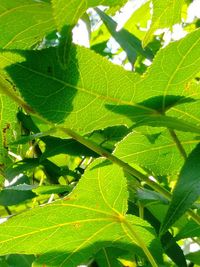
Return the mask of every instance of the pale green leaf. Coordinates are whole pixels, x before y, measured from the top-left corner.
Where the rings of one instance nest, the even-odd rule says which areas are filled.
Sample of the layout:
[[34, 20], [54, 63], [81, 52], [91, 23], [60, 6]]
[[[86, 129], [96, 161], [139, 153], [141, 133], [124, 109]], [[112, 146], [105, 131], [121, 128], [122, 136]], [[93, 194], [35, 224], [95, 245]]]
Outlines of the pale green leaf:
[[102, 159], [93, 163], [79, 182], [75, 190], [62, 201], [57, 201], [52, 204], [39, 207], [28, 211], [17, 216], [11, 218], [6, 222], [0, 225], [0, 255], [18, 253], [33, 254], [38, 254], [42, 255], [34, 266], [66, 266], [75, 267], [79, 264], [86, 261], [101, 248], [105, 247], [109, 244], [113, 246], [120, 246], [125, 249], [132, 248], [135, 252], [141, 254], [141, 247], [152, 263], [154, 261], [148, 249], [152, 250], [154, 254], [158, 253], [158, 258], [160, 257], [159, 244], [155, 239], [151, 226], [140, 218], [130, 215], [126, 215], [128, 194], [126, 187], [126, 180], [123, 175], [123, 170], [115, 165], [110, 165], [99, 168], [95, 165], [103, 163]]
[[[130, 134], [123, 140], [119, 143], [115, 151], [115, 155], [124, 161], [130, 164], [138, 164], [142, 167], [144, 167], [150, 171], [157, 175], [161, 175], [178, 174], [184, 162], [184, 161], [178, 150], [176, 145], [173, 141], [168, 131], [165, 131], [152, 134], [143, 134], [139, 132], [134, 132]], [[181, 141], [184, 148], [187, 153], [191, 152], [194, 147], [198, 144], [200, 140], [192, 134], [188, 133], [178, 133], [178, 137]]]
[[160, 232], [163, 233], [177, 221], [192, 205], [198, 198], [200, 194], [200, 163], [199, 159], [200, 153], [200, 145], [197, 145], [195, 149], [191, 153], [188, 157], [180, 173], [180, 175], [172, 195], [172, 199], [169, 208], [165, 217], [162, 224]]
[[182, 7], [184, 3], [184, 0], [152, 0], [153, 6], [153, 15], [150, 29], [149, 30], [146, 34], [143, 40], [143, 46], [146, 46], [151, 40], [152, 37], [154, 32], [158, 29], [166, 28], [170, 28], [175, 24], [181, 22], [181, 13]]
[[175, 95], [184, 95], [185, 91], [184, 92], [185, 87], [183, 86], [198, 74], [200, 69], [200, 29], [197, 29], [189, 34], [185, 37], [179, 41], [173, 42], [164, 48], [159, 51], [154, 59], [153, 63], [145, 74], [143, 79], [137, 84], [137, 90], [143, 92], [143, 94], [137, 94], [139, 102], [145, 98], [156, 96], [162, 96], [163, 98], [162, 108], [165, 109], [166, 101], [166, 96]]
[[185, 95], [185, 96], [195, 100], [196, 101], [184, 103], [173, 107], [167, 111], [167, 115], [171, 116], [175, 116], [182, 119], [182, 120], [186, 120], [189, 122], [195, 123], [196, 125], [200, 125], [200, 86], [199, 82], [195, 82], [193, 81], [185, 84], [183, 91], [183, 95]]
[[35, 44], [42, 39], [45, 35], [53, 30], [55, 26], [52, 15], [51, 4], [42, 1], [24, 0], [1, 0], [0, 4], [0, 33], [1, 37], [0, 42], [0, 48], [17, 49], [25, 49], [29, 48]]
[[[164, 118], [160, 111], [162, 111], [162, 107], [166, 109], [176, 104], [175, 97], [171, 96], [174, 92], [177, 96], [177, 91], [173, 92], [171, 82], [173, 78], [180, 77], [179, 62], [174, 63], [173, 74], [167, 66], [170, 73], [166, 78], [165, 73], [161, 73], [160, 66], [164, 51], [166, 51], [166, 61], [171, 59], [171, 55], [180, 43], [179, 41], [162, 50], [156, 58], [150, 70], [144, 78], [140, 79], [140, 76], [124, 70], [120, 67], [115, 65], [86, 48], [75, 46], [71, 47], [69, 62], [65, 69], [59, 62], [56, 48], [51, 48], [40, 51], [29, 51], [17, 53], [13, 53], [5, 52], [0, 54], [0, 67], [5, 69], [8, 74], [19, 89], [23, 97], [29, 104], [34, 109], [44, 117], [50, 121], [58, 123], [64, 122], [66, 126], [82, 133], [84, 133], [114, 125], [125, 124], [130, 126], [133, 125], [133, 121], [137, 123], [146, 121], [154, 126], [159, 126], [159, 122], [164, 126], [186, 131], [199, 132], [199, 128], [194, 125], [186, 123], [186, 127], [183, 129], [184, 122], [180, 121], [175, 118]], [[116, 114], [120, 106], [127, 105], [132, 111], [129, 116]], [[200, 31], [196, 31], [185, 38], [193, 40], [198, 37]], [[197, 57], [194, 61], [193, 76], [199, 68]], [[196, 47], [188, 55], [188, 61], [192, 55], [196, 55], [200, 46]], [[155, 95], [160, 92], [159, 102], [153, 97], [144, 102], [143, 100]], [[157, 70], [161, 74], [160, 83], [158, 80]], [[188, 76], [191, 69], [183, 75]], [[173, 75], [177, 72], [177, 76]], [[192, 74], [188, 78], [192, 78]]]
[[64, 25], [74, 25], [76, 24], [78, 20], [89, 7], [94, 7], [100, 5], [111, 6], [120, 6], [127, 1], [123, 0], [67, 0], [69, 1], [63, 0], [52, 0], [52, 2], [54, 17], [57, 27], [60, 31]]

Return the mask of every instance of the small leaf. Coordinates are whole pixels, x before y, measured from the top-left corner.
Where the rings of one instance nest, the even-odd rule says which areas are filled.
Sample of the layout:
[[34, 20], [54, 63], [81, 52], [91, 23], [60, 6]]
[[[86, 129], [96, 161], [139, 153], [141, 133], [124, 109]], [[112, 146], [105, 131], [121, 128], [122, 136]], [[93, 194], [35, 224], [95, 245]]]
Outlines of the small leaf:
[[200, 155], [200, 145], [197, 145], [195, 149], [191, 153], [188, 157], [182, 169], [178, 180], [173, 193], [171, 202], [168, 210], [161, 227], [160, 232], [162, 234], [178, 220], [192, 205], [198, 198], [200, 193], [200, 163], [199, 159]]

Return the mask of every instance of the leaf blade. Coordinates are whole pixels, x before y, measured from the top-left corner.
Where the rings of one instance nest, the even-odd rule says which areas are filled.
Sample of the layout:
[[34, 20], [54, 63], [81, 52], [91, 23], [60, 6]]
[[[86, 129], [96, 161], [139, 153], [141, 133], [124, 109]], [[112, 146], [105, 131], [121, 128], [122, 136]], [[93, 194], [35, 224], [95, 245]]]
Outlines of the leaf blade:
[[199, 197], [200, 189], [200, 182], [199, 178], [200, 168], [199, 158], [200, 150], [200, 145], [198, 144], [188, 157], [181, 171], [179, 179], [176, 185], [172, 195], [172, 199], [169, 208], [161, 226], [160, 233], [164, 233], [168, 228], [172, 226], [174, 222], [178, 220], [192, 205], [197, 199]]

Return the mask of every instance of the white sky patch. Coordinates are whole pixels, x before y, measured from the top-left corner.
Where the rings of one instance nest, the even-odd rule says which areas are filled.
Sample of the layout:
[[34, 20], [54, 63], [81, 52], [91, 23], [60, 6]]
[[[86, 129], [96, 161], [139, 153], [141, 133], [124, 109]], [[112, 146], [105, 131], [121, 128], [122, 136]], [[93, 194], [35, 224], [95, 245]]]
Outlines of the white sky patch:
[[188, 14], [186, 22], [190, 23], [194, 20], [195, 16], [196, 18], [200, 18], [200, 0], [193, 0], [193, 1], [190, 5], [188, 9]]

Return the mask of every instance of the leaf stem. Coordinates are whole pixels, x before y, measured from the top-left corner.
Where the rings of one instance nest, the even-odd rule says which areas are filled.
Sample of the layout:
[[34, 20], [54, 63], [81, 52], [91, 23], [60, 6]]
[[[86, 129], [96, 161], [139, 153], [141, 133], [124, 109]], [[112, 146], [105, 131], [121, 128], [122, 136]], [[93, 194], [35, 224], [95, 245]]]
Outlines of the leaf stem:
[[141, 247], [148, 259], [152, 266], [153, 267], [158, 267], [158, 266], [149, 250], [141, 239], [140, 237], [133, 228], [127, 220], [123, 220], [124, 225], [126, 226], [132, 235], [137, 241], [139, 246]]
[[[166, 199], [171, 200], [171, 193], [157, 183], [152, 180], [150, 180], [148, 176], [140, 172], [131, 166], [127, 163], [121, 160], [103, 148], [97, 145], [91, 141], [87, 139], [86, 139], [72, 130], [64, 127], [58, 126], [57, 128], [66, 134], [92, 150], [98, 154], [106, 158], [124, 169], [130, 174], [134, 176], [139, 179], [139, 180], [144, 182], [148, 185], [153, 189], [163, 195]], [[191, 209], [187, 211], [187, 213], [196, 223], [200, 225], [200, 216]]]
[[3, 78], [0, 74], [0, 92], [2, 92], [9, 97], [19, 105], [24, 108], [27, 112], [31, 112], [33, 114], [35, 113], [32, 108], [28, 105], [27, 105], [25, 101], [24, 101], [14, 92], [12, 91], [15, 89], [11, 88], [11, 85], [7, 82], [5, 78]]
[[169, 128], [169, 132], [172, 138], [176, 144], [177, 147], [181, 155], [184, 159], [185, 160], [187, 159], [187, 155], [186, 152], [177, 136], [174, 130], [170, 129]]

